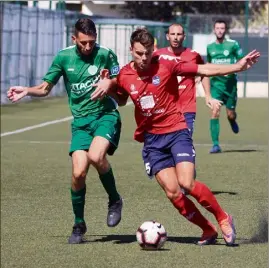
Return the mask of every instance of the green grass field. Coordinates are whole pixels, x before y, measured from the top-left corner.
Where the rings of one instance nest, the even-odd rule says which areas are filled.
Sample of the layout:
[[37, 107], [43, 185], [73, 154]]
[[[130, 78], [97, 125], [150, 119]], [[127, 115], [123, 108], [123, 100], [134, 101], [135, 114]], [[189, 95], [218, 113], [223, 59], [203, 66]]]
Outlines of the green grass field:
[[[124, 199], [123, 219], [119, 226], [111, 229], [106, 226], [107, 198], [94, 169], [90, 168], [87, 180], [86, 219], [88, 226], [87, 243], [79, 245], [68, 245], [67, 240], [73, 226], [73, 217], [69, 191], [71, 174], [71, 162], [68, 154], [70, 134], [70, 122], [64, 122], [6, 136], [1, 138], [1, 267], [6, 268], [22, 267], [29, 268], [61, 267], [134, 268], [195, 267], [265, 268], [268, 264], [268, 231], [267, 227], [268, 207], [268, 183], [267, 179], [268, 169], [268, 99], [240, 99], [238, 107], [238, 121], [240, 125], [240, 132], [237, 136], [231, 132], [223, 108], [221, 120], [221, 142], [224, 153], [216, 155], [209, 155], [210, 144], [209, 127], [209, 110], [205, 107], [203, 99], [198, 99], [198, 111], [194, 138], [197, 154], [197, 179], [202, 180], [210, 187], [223, 207], [234, 216], [237, 229], [237, 247], [226, 247], [220, 234], [217, 245], [201, 247], [195, 245], [201, 234], [200, 230], [180, 216], [168, 201], [156, 182], [148, 179], [145, 172], [141, 156], [141, 145], [132, 139], [135, 126], [133, 115], [133, 106], [120, 108], [123, 122], [122, 136], [120, 146], [115, 155], [110, 158], [117, 180], [119, 190]], [[57, 98], [40, 101], [1, 107], [1, 133], [7, 132], [45, 122], [70, 116], [65, 98]], [[155, 252], [140, 250], [135, 238], [135, 231], [143, 221], [154, 219], [164, 224], [169, 237], [163, 250]], [[202, 212], [215, 222], [214, 218], [201, 208]]]

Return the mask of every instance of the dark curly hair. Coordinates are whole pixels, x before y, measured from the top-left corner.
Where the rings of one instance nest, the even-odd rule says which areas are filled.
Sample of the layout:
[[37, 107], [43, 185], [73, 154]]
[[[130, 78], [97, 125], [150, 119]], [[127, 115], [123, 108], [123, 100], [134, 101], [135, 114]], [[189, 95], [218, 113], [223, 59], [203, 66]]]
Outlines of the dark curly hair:
[[137, 42], [141, 43], [144, 47], [148, 48], [154, 45], [154, 38], [150, 32], [145, 28], [137, 28], [132, 34], [130, 39], [131, 47], [133, 47], [134, 43]]
[[80, 32], [86, 35], [96, 35], [96, 28], [95, 24], [91, 19], [87, 18], [80, 18], [76, 23], [74, 28], [74, 32], [75, 36], [78, 36], [79, 31]]

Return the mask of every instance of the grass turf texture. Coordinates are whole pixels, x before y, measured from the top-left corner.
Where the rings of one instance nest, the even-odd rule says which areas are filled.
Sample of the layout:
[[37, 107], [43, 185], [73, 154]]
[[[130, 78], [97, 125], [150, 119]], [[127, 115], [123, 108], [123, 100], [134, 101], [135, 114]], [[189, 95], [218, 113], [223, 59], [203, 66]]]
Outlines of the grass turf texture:
[[[71, 161], [68, 155], [70, 132], [70, 122], [65, 122], [1, 138], [1, 267], [24, 267], [31, 268], [58, 267], [100, 267], [104, 268], [133, 267], [213, 267], [260, 268], [267, 267], [268, 253], [268, 233], [267, 224], [268, 184], [267, 179], [268, 99], [240, 99], [238, 107], [238, 120], [240, 127], [240, 132], [237, 136], [232, 133], [223, 108], [221, 119], [221, 134], [220, 138], [223, 154], [210, 155], [209, 112], [202, 99], [198, 99], [198, 112], [196, 121], [194, 138], [197, 154], [197, 179], [202, 180], [212, 189], [222, 206], [234, 216], [237, 229], [237, 247], [225, 247], [220, 234], [217, 245], [201, 247], [194, 245], [201, 235], [201, 231], [181, 217], [168, 201], [156, 182], [147, 179], [141, 156], [142, 145], [132, 140], [135, 124], [133, 118], [133, 105], [120, 109], [123, 121], [122, 136], [119, 149], [114, 156], [109, 158], [113, 168], [118, 188], [124, 199], [123, 218], [118, 227], [109, 229], [106, 225], [107, 198], [94, 168], [90, 168], [87, 183], [86, 207], [85, 212], [88, 231], [86, 236], [87, 242], [81, 245], [68, 245], [67, 240], [73, 226], [73, 217], [70, 196]], [[68, 116], [70, 116], [65, 97], [1, 107], [1, 133]], [[162, 251], [154, 252], [142, 251], [136, 241], [135, 236], [136, 229], [145, 221], [153, 219], [160, 222], [165, 226], [169, 238]], [[201, 208], [201, 211], [215, 223], [213, 216]]]

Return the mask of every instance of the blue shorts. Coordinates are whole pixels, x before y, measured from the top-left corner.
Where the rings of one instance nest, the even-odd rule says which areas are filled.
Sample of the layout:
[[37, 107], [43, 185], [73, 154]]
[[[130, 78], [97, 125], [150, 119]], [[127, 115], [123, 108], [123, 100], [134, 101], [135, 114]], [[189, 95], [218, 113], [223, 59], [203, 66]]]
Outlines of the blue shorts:
[[192, 112], [186, 112], [188, 113], [184, 113], [185, 120], [187, 124], [187, 126], [190, 132], [191, 136], [193, 136], [194, 126], [196, 115], [196, 113]]
[[192, 138], [188, 129], [183, 129], [178, 131], [170, 133], [164, 134], [154, 134], [146, 133], [145, 136], [144, 146], [142, 151], [142, 155], [146, 171], [149, 177], [156, 175], [160, 171], [166, 168], [175, 167], [177, 163], [184, 162], [190, 162], [195, 164], [195, 159], [196, 153], [193, 144]]

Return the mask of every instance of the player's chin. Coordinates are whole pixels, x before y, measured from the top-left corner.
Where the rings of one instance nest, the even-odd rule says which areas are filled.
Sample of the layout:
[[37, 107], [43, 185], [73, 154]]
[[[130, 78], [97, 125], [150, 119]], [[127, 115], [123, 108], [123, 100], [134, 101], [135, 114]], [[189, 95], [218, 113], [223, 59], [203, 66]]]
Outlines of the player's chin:
[[91, 53], [91, 51], [84, 51], [82, 52], [85, 56], [89, 56]]
[[140, 64], [139, 68], [140, 68], [141, 71], [145, 71], [148, 67], [148, 65], [146, 64]]

